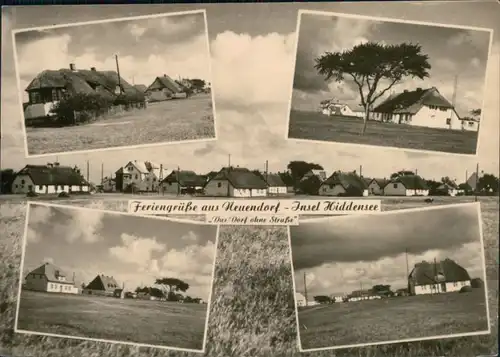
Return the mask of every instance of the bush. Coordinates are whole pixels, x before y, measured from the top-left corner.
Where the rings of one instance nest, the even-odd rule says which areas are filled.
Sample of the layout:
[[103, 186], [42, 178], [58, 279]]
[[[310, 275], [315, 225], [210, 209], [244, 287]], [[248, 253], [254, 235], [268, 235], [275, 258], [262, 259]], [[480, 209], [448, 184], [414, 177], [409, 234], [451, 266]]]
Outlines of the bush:
[[89, 93], [79, 93], [74, 95], [64, 98], [54, 105], [51, 110], [51, 114], [54, 114], [58, 123], [62, 125], [74, 125], [87, 122], [91, 120], [95, 117], [106, 113], [113, 104], [112, 99], [99, 94]]
[[36, 197], [39, 195], [33, 191], [29, 191], [26, 196], [29, 197]]
[[62, 191], [64, 192], [59, 193], [58, 196], [58, 197], [62, 198], [66, 198], [70, 197], [69, 193]]

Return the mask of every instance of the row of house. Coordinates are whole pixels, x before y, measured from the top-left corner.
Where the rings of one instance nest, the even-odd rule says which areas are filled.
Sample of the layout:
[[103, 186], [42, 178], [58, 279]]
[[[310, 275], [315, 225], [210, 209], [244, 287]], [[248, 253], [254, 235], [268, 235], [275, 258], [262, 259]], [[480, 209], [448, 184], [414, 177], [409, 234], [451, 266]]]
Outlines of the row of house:
[[[396, 93], [391, 95], [370, 111], [370, 120], [426, 127], [456, 130], [473, 131], [477, 132], [479, 129], [479, 118], [474, 116], [460, 117], [453, 104], [444, 97], [435, 86], [427, 89], [418, 88], [412, 91], [406, 90], [400, 93]], [[346, 104], [331, 100], [327, 100], [320, 103], [320, 109], [323, 114], [328, 115], [360, 117], [365, 117], [365, 111], [353, 110]]]
[[[483, 287], [483, 281], [479, 278], [472, 279], [466, 269], [451, 259], [447, 258], [443, 260], [431, 262], [423, 261], [415, 264], [414, 267], [407, 277], [408, 287], [396, 290], [395, 296], [417, 295], [436, 294], [452, 292], [461, 292], [465, 287], [472, 288], [479, 288]], [[331, 297], [331, 302], [350, 302], [382, 299], [383, 295], [370, 289], [366, 290], [357, 290], [345, 295], [335, 295]], [[311, 306], [319, 304], [315, 301], [309, 301], [301, 292], [296, 292], [295, 297], [298, 306]]]

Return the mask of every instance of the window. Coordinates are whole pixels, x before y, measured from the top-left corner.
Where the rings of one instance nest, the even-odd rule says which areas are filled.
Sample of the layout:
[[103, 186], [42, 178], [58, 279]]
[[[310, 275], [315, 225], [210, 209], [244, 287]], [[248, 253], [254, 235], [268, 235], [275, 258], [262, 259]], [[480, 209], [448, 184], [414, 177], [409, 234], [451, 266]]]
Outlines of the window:
[[132, 171], [133, 169], [132, 165], [131, 167], [130, 165], [127, 169], [129, 170], [127, 171]]
[[474, 122], [473, 121], [469, 121], [468, 123], [469, 127], [470, 127], [474, 126]]
[[136, 174], [135, 177], [135, 179], [138, 179], [138, 174]]
[[18, 184], [15, 184], [15, 188], [18, 188]]
[[396, 183], [394, 183], [393, 186], [394, 189], [397, 189], [398, 188], [398, 184]]
[[40, 191], [41, 190], [43, 189], [43, 185], [39, 185], [38, 187]]
[[457, 282], [454, 282], [453, 285], [455, 287], [459, 286], [458, 285]]
[[156, 178], [153, 178], [153, 182], [156, 182]]
[[42, 99], [40, 93], [38, 92], [30, 92], [29, 96], [31, 104], [37, 104], [42, 103]]
[[61, 98], [61, 91], [57, 89], [52, 89], [52, 101], [59, 101]]
[[449, 125], [451, 124], [451, 118], [447, 118], [446, 120], [446, 124]]
[[222, 183], [220, 182], [219, 183], [218, 181], [217, 186], [219, 189], [222, 185]]
[[330, 189], [333, 189], [334, 186], [331, 184], [329, 186]]
[[21, 181], [22, 186], [23, 185], [25, 184], [25, 180], [23, 178]]

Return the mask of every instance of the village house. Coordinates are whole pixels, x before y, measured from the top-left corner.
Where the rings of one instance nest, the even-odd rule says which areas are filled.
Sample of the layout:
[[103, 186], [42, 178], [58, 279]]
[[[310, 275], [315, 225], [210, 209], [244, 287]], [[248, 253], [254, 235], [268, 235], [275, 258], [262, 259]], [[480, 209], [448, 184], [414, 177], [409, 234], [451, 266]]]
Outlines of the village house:
[[280, 175], [276, 173], [266, 173], [268, 174], [264, 174], [264, 177], [266, 182], [268, 186], [268, 195], [272, 196], [276, 196], [285, 195], [288, 193], [288, 189], [286, 185], [283, 181]]
[[436, 189], [436, 193], [441, 195], [445, 195], [453, 197], [464, 193], [464, 190], [459, 189], [457, 184], [453, 182], [446, 182], [439, 185]]
[[63, 192], [70, 193], [90, 193], [90, 185], [82, 176], [79, 169], [66, 166], [62, 166], [57, 162], [44, 165], [27, 165], [16, 174], [12, 184], [12, 193], [17, 194], [24, 194], [31, 192], [38, 194], [54, 194]]
[[356, 290], [347, 296], [347, 301], [351, 302], [369, 300], [374, 300], [381, 299], [381, 296], [378, 295], [374, 293], [370, 290]]
[[116, 281], [112, 276], [106, 276], [102, 274], [96, 276], [92, 281], [83, 288], [83, 294], [91, 295], [110, 296], [114, 296], [116, 289], [120, 289], [120, 287]]
[[479, 128], [480, 122], [479, 118], [465, 117], [464, 117], [459, 120], [461, 120], [462, 130], [467, 131], [471, 131], [478, 132]]
[[[162, 76], [157, 76], [154, 80], [145, 91], [148, 101], [152, 102], [168, 100], [174, 98], [178, 97], [182, 97], [183, 88], [175, 81], [170, 77], [165, 74]], [[185, 92], [184, 95], [185, 98]]]
[[160, 183], [160, 189], [162, 193], [173, 194], [179, 195], [188, 193], [189, 194], [193, 194], [202, 191], [205, 184], [205, 178], [197, 174], [193, 171], [185, 170], [174, 170], [163, 179]]
[[328, 177], [328, 173], [324, 170], [311, 170], [304, 174], [303, 177], [299, 180], [298, 187], [298, 192], [300, 193], [312, 195], [317, 195], [319, 191], [321, 185]]
[[115, 172], [116, 190], [120, 192], [157, 192], [159, 189], [159, 183], [168, 174], [168, 170], [159, 164], [148, 161], [142, 161], [134, 160], [127, 163], [127, 164]]
[[25, 90], [28, 94], [29, 102], [24, 105], [24, 117], [26, 121], [47, 117], [52, 115], [51, 110], [54, 105], [66, 96], [71, 96], [77, 94], [98, 94], [111, 100], [118, 104], [138, 105], [143, 106], [145, 102], [145, 95], [127, 82], [123, 78], [119, 78], [117, 72], [113, 71], [100, 71], [93, 67], [91, 69], [79, 70], [78, 70], [73, 62], [68, 69], [50, 70], [45, 70], [38, 74], [30, 83]]
[[411, 295], [433, 294], [437, 293], [456, 292], [461, 290], [465, 286], [471, 286], [471, 279], [466, 269], [461, 266], [451, 259], [446, 259], [441, 261], [430, 263], [425, 261], [415, 264], [415, 265], [408, 278], [409, 290]]
[[383, 102], [373, 109], [372, 119], [384, 122], [390, 122], [398, 124], [405, 124], [417, 126], [458, 130], [462, 130], [462, 123], [453, 105], [439, 92], [437, 88], [434, 87], [427, 89], [418, 88], [413, 91], [406, 90], [402, 93], [391, 95]]
[[247, 169], [238, 167], [225, 167], [217, 173], [218, 174], [207, 182], [205, 186], [205, 195], [208, 196], [243, 197], [263, 197], [267, 196], [267, 190], [268, 186], [264, 179]]
[[370, 195], [383, 195], [385, 186], [388, 184], [389, 180], [388, 180], [384, 178], [364, 178], [365, 181], [367, 185], [368, 191]]
[[390, 180], [384, 188], [384, 196], [429, 196], [429, 189], [424, 179], [417, 175], [402, 175]]
[[139, 91], [139, 92], [144, 93], [146, 92], [147, 88], [145, 85], [141, 84], [137, 84], [133, 86]]
[[357, 116], [354, 112], [348, 105], [336, 102], [332, 100], [325, 100], [327, 101], [322, 101], [320, 105], [321, 111], [324, 114], [330, 116], [334, 115], [337, 116]]
[[116, 190], [116, 181], [114, 178], [108, 177], [104, 177], [101, 186], [102, 184], [102, 190], [105, 192], [115, 192]]
[[357, 197], [368, 196], [368, 190], [365, 181], [358, 175], [354, 172], [344, 172], [338, 171], [333, 173], [330, 177], [323, 182], [322, 183], [319, 189], [319, 195], [324, 196], [344, 196]]
[[79, 292], [78, 288], [74, 286], [74, 279], [68, 279], [65, 273], [59, 268], [51, 263], [46, 262], [26, 275], [25, 282], [25, 287], [27, 290], [57, 293], [74, 294], [78, 294]]

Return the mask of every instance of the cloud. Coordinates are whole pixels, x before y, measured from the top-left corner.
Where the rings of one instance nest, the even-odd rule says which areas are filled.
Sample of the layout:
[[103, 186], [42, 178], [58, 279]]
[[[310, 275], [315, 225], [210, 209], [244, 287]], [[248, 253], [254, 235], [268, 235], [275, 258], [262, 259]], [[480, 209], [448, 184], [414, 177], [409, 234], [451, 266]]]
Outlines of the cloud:
[[212, 241], [208, 241], [205, 245], [190, 245], [182, 249], [173, 249], [168, 251], [161, 259], [161, 263], [162, 265], [160, 273], [165, 272], [174, 272], [182, 276], [193, 277], [201, 275], [210, 275], [212, 272], [215, 254], [215, 245]]
[[294, 268], [299, 269], [311, 268], [328, 263], [342, 262], [346, 263], [363, 261], [368, 262], [376, 261], [384, 257], [394, 257], [406, 251], [413, 254], [417, 255], [429, 250], [452, 249], [467, 243], [479, 241], [479, 223], [476, 205], [468, 205], [428, 210], [370, 215], [351, 217], [340, 217], [314, 222], [305, 222], [299, 226], [290, 227]]
[[50, 257], [44, 257], [43, 262], [45, 263], [49, 263], [54, 264], [54, 259]]
[[42, 236], [39, 232], [40, 226], [49, 222], [53, 216], [53, 212], [51, 208], [46, 206], [38, 205], [30, 205], [28, 220], [28, 225], [26, 233], [26, 238], [28, 243], [36, 243], [41, 242]]
[[148, 238], [138, 237], [124, 233], [121, 235], [122, 245], [109, 248], [110, 255], [122, 262], [132, 264], [136, 264], [140, 266], [145, 266], [149, 265], [152, 258], [152, 254], [156, 252], [161, 252], [166, 249], [166, 245], [157, 242], [156, 238]]
[[186, 241], [192, 243], [197, 241], [198, 240], [198, 236], [193, 231], [189, 231], [189, 232], [181, 237], [181, 240]]
[[86, 243], [94, 243], [100, 240], [101, 238], [98, 233], [100, 228], [102, 227], [102, 220], [104, 216], [104, 213], [99, 211], [85, 210], [72, 210], [70, 218], [68, 222], [63, 223], [60, 227], [64, 233], [66, 240], [71, 243], [77, 240], [81, 240]]

